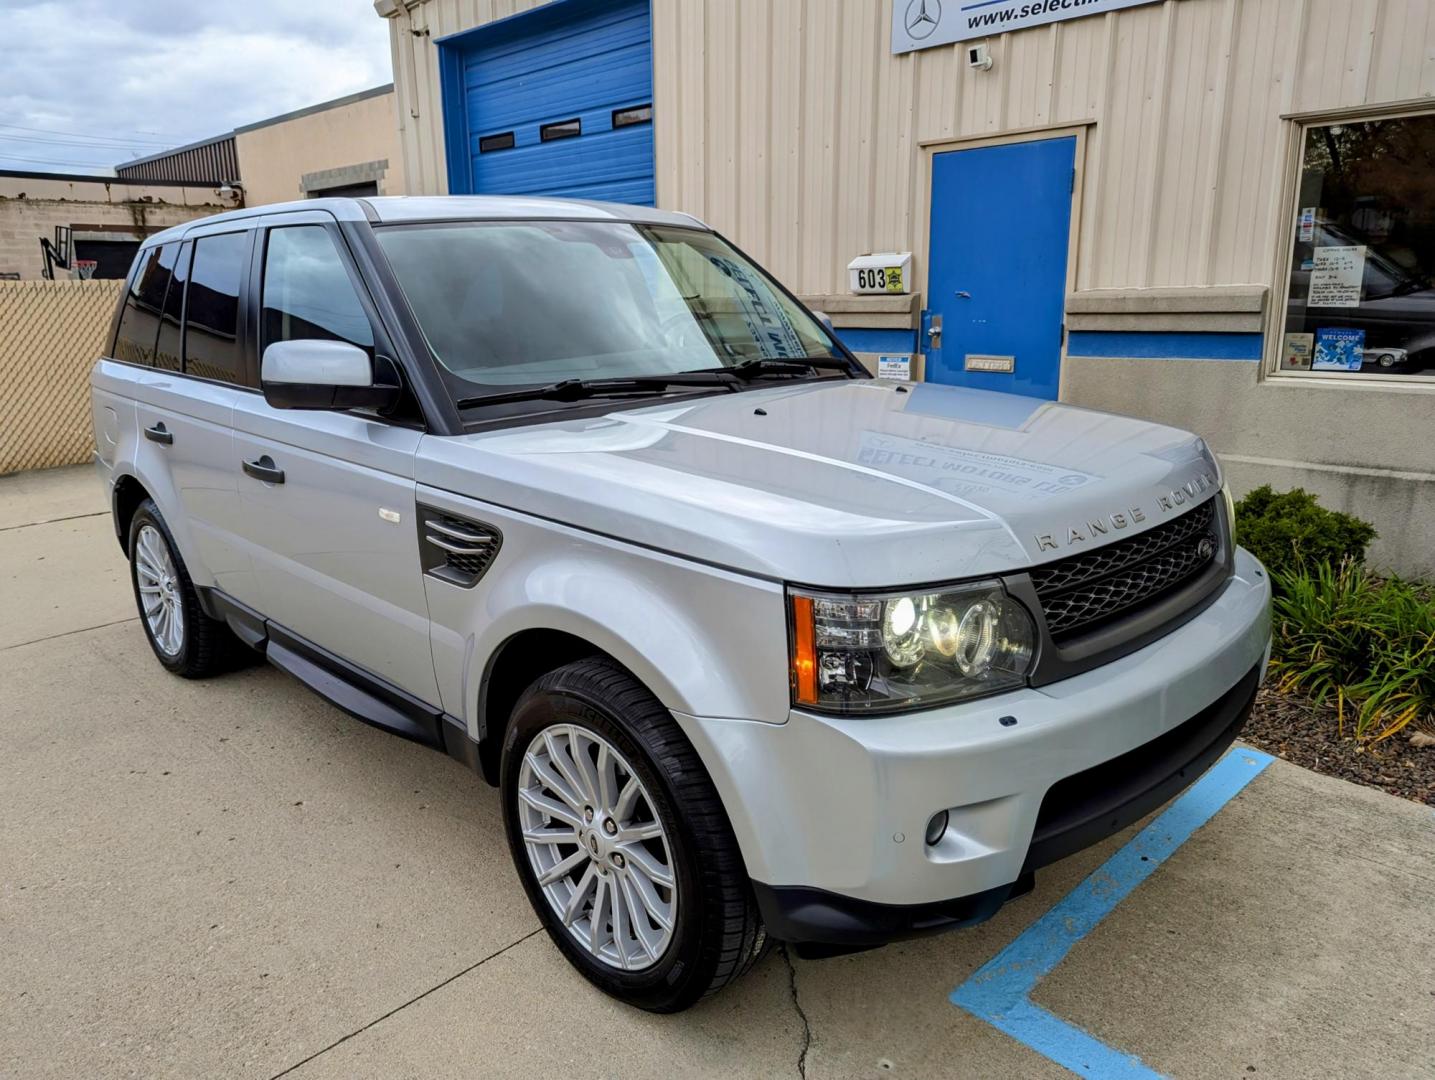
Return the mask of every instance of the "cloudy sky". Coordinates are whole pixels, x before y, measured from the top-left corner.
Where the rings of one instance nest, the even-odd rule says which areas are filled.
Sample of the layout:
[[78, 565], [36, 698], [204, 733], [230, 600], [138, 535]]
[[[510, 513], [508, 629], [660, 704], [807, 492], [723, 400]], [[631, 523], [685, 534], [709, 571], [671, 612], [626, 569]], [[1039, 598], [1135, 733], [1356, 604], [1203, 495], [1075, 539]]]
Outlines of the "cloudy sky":
[[56, 172], [102, 172], [129, 159], [226, 132], [234, 127], [391, 81], [387, 28], [367, 0], [0, 0], [0, 168]]

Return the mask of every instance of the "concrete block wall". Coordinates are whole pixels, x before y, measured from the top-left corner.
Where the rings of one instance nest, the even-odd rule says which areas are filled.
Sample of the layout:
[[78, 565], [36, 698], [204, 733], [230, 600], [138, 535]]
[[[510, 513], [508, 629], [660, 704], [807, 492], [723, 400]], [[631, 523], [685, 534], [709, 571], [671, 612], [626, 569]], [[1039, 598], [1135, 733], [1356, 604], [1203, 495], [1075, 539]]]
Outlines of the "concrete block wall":
[[116, 179], [10, 174], [0, 173], [0, 274], [19, 273], [22, 280], [40, 279], [44, 266], [40, 238], [53, 240], [55, 227], [90, 228], [114, 233], [116, 239], [139, 237], [204, 216], [233, 208], [233, 202], [226, 203], [208, 186], [129, 183]]

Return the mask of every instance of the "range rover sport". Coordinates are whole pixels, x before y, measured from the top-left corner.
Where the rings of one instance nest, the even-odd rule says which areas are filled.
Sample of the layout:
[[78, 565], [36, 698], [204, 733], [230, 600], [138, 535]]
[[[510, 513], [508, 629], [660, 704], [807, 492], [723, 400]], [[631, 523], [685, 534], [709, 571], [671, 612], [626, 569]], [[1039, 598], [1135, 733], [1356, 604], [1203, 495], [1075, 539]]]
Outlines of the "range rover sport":
[[447, 752], [499, 788], [513, 863], [551, 939], [581, 973], [607, 992], [647, 1010], [680, 1010], [735, 978], [775, 939], [816, 957], [976, 923], [1029, 887], [1034, 871], [1131, 823], [1183, 789], [1237, 737], [1264, 671], [1270, 629], [1268, 584], [1258, 561], [1232, 544], [1231, 505], [1217, 461], [1199, 437], [1171, 428], [1030, 398], [871, 378], [825, 324], [729, 243], [686, 214], [530, 197], [321, 199], [220, 214], [152, 236], [139, 251], [91, 390], [98, 456], [147, 639], [161, 665], [182, 677], [214, 676], [251, 649], [361, 720]]

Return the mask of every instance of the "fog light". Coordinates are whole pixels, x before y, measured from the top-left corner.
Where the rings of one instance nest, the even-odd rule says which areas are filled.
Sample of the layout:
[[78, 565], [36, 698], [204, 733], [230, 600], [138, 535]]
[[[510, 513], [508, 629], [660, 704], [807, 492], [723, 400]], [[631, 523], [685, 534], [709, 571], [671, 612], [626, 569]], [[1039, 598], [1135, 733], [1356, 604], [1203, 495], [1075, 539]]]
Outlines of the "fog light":
[[935, 846], [941, 839], [947, 828], [949, 820], [948, 810], [943, 810], [932, 816], [927, 825], [925, 835], [925, 843], [929, 846]]

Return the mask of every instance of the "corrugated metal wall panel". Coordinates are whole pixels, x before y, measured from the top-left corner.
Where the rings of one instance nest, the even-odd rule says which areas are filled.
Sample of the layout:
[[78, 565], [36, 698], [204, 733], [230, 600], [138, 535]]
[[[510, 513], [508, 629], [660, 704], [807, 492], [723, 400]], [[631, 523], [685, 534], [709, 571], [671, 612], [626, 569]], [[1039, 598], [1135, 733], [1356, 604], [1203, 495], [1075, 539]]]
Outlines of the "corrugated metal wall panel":
[[[918, 142], [1090, 120], [1076, 278], [1079, 289], [1265, 282], [1274, 263], [1289, 131], [1280, 114], [1414, 99], [1435, 93], [1435, 4], [1419, 0], [1171, 0], [991, 38], [993, 71], [971, 71], [959, 47], [941, 47], [893, 57], [888, 47], [891, 0], [653, 0], [655, 128], [659, 204], [700, 214], [778, 272], [797, 291], [815, 294], [846, 291], [844, 264], [857, 252], [891, 248], [920, 250], [926, 210], [914, 202], [926, 188]], [[445, 34], [533, 5], [525, 0], [425, 0], [412, 13], [416, 24]], [[404, 105], [413, 99], [427, 120], [438, 112], [437, 74], [429, 39], [410, 38], [405, 16], [394, 21], [397, 54], [414, 53], [415, 91], [396, 75]], [[442, 191], [443, 143], [432, 122], [412, 121], [405, 133], [406, 163], [417, 190]]]
[[226, 137], [168, 153], [149, 157], [140, 161], [116, 167], [116, 176], [128, 180], [163, 180], [215, 185], [242, 179], [240, 175], [234, 137]]

